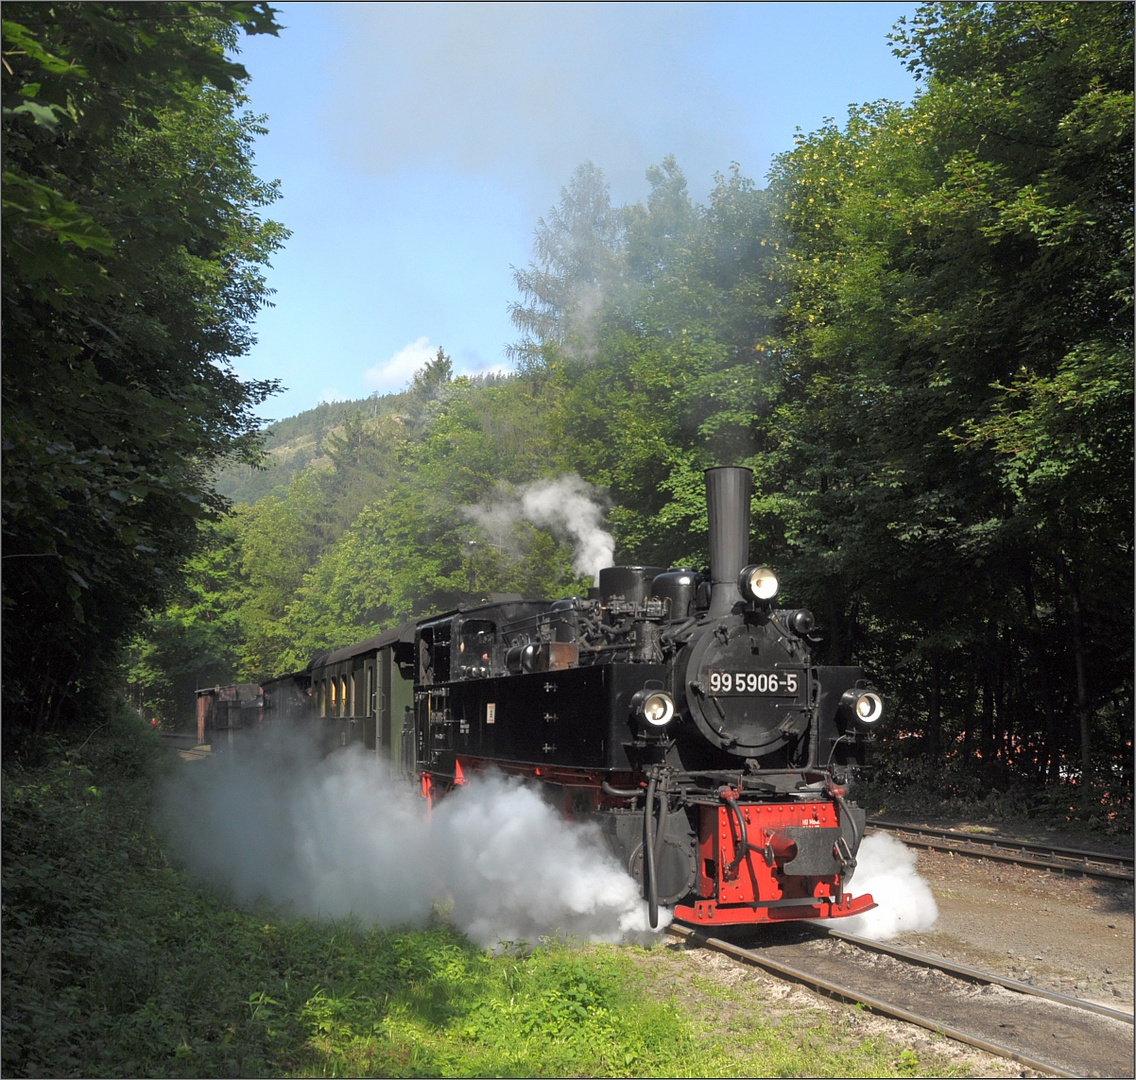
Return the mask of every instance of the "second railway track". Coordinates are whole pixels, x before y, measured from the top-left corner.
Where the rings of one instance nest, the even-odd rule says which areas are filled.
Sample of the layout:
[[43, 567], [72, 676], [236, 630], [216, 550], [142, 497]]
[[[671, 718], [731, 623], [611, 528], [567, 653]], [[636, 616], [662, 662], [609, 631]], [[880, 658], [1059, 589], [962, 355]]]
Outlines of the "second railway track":
[[948, 962], [939, 958], [860, 939], [837, 932], [791, 932], [762, 936], [759, 945], [752, 940], [715, 938], [684, 926], [672, 925], [670, 931], [691, 945], [710, 948], [821, 993], [864, 1006], [895, 1019], [914, 1024], [1039, 1072], [1060, 1076], [1133, 1076], [1133, 1023], [1131, 1015]]
[[1069, 848], [1042, 842], [1018, 840], [1012, 838], [959, 832], [955, 830], [875, 819], [868, 822], [868, 831], [885, 832], [909, 846], [1004, 862], [1059, 872], [1065, 872], [1103, 879], [1130, 882], [1134, 880], [1133, 857]]

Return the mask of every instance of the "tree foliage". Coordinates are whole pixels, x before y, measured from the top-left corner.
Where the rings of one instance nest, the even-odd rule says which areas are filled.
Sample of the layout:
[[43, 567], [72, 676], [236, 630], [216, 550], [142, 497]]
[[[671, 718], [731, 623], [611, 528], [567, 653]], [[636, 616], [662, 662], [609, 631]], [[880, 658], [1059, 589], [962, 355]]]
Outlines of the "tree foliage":
[[271, 10], [265, 3], [7, 4], [3, 12], [3, 440], [5, 726], [54, 727], [80, 714], [142, 612], [162, 605], [197, 540], [195, 524], [217, 506], [208, 481], [218, 461], [257, 453], [255, 408], [274, 384], [241, 382], [230, 365], [250, 344], [249, 321], [269, 295], [260, 270], [286, 233], [258, 215], [277, 193], [253, 174], [251, 145], [260, 121], [241, 112], [245, 69], [230, 59], [240, 33], [276, 33]]
[[854, 109], [846, 127], [826, 126], [778, 160], [773, 181], [786, 253], [781, 265], [788, 393], [778, 413], [795, 493], [793, 505], [807, 576], [819, 579], [833, 566], [844, 612], [858, 611], [858, 630], [892, 642], [881, 659], [901, 676], [911, 721], [936, 756], [955, 739], [985, 763], [1058, 770], [1066, 752], [1079, 748], [1081, 771], [1090, 771], [1094, 729], [1118, 750], [1115, 709], [1131, 697], [1132, 6], [1035, 4], [927, 5], [894, 35], [898, 52], [927, 84], [913, 106]]
[[231, 664], [242, 678], [304, 665], [312, 651], [346, 643], [413, 616], [477, 599], [490, 589], [557, 596], [580, 590], [567, 549], [548, 528], [518, 524], [507, 542], [460, 508], [500, 500], [537, 478], [572, 472], [609, 493], [617, 562], [699, 566], [706, 560], [702, 469], [719, 463], [751, 464], [757, 479], [751, 552], [782, 571], [785, 603], [813, 608], [823, 629], [822, 659], [874, 669], [893, 707], [889, 752], [896, 761], [920, 754], [984, 785], [1086, 776], [1130, 796], [1132, 673], [1132, 4], [928, 4], [894, 32], [895, 51], [924, 84], [913, 104], [871, 103], [796, 139], [761, 188], [731, 167], [719, 177], [706, 205], [695, 204], [674, 158], [650, 169], [643, 203], [614, 208], [602, 172], [585, 163], [536, 229], [533, 262], [516, 276], [519, 375], [491, 384], [455, 377], [443, 352], [405, 390], [345, 423], [285, 493], [240, 510], [226, 542], [240, 579], [226, 586], [241, 628]]
[[574, 355], [594, 356], [594, 318], [605, 302], [610, 302], [611, 288], [617, 284], [617, 267], [624, 229], [620, 210], [611, 206], [609, 189], [602, 171], [589, 161], [577, 167], [569, 184], [563, 190], [560, 204], [538, 221], [534, 235], [534, 259], [527, 270], [514, 270], [514, 280], [525, 302], [511, 304], [511, 316], [523, 337], [510, 351], [523, 365], [534, 365], [546, 346], [559, 346]]

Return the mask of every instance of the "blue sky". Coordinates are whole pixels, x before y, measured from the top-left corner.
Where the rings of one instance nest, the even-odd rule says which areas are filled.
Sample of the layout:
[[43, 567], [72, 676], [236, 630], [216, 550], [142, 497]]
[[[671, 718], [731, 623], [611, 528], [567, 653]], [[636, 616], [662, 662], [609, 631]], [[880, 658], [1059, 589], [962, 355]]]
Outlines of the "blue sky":
[[240, 58], [250, 73], [251, 110], [267, 115], [269, 133], [256, 144], [257, 173], [282, 182], [283, 197], [270, 212], [294, 233], [267, 273], [276, 304], [257, 318], [258, 345], [236, 365], [242, 377], [280, 379], [287, 389], [260, 407], [269, 420], [294, 415], [325, 401], [400, 390], [441, 345], [461, 373], [507, 368], [504, 346], [516, 337], [507, 308], [517, 297], [511, 269], [528, 265], [536, 221], [556, 203], [575, 166], [588, 159], [606, 171], [615, 203], [639, 201], [647, 194], [645, 170], [668, 154], [675, 154], [696, 200], [705, 200], [717, 173], [738, 162], [743, 174], [763, 183], [774, 155], [791, 148], [795, 130], [813, 131], [828, 117], [844, 121], [849, 105], [882, 99], [910, 101], [917, 84], [891, 53], [887, 35], [900, 17], [914, 14], [915, 3], [420, 4], [279, 2], [281, 35], [243, 40]]

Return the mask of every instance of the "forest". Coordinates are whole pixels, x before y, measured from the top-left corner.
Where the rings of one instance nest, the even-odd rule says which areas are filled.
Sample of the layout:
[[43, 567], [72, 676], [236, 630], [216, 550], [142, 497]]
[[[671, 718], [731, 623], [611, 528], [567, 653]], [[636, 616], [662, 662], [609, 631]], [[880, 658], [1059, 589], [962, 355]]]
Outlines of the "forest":
[[[503, 592], [557, 598], [588, 588], [591, 570], [578, 556], [582, 517], [611, 534], [617, 564], [705, 565], [704, 468], [748, 464], [756, 474], [751, 554], [779, 569], [787, 603], [816, 612], [825, 663], [864, 665], [890, 702], [881, 763], [924, 784], [1074, 788], [1083, 803], [1131, 818], [1133, 707], [1133, 4], [929, 3], [893, 30], [893, 51], [922, 87], [912, 104], [872, 103], [795, 140], [760, 183], [726, 162], [705, 205], [691, 199], [680, 163], [669, 157], [648, 168], [645, 201], [613, 206], [602, 170], [583, 162], [535, 229], [531, 262], [515, 274], [513, 375], [479, 379], [457, 375], [443, 350], [401, 391], [278, 424], [276, 457], [260, 455], [254, 410], [273, 386], [241, 383], [230, 368], [267, 293], [263, 270], [287, 230], [261, 216], [276, 190], [254, 175], [250, 143], [260, 121], [240, 113], [242, 69], [224, 56], [238, 32], [275, 32], [265, 4], [180, 4], [192, 18], [112, 21], [116, 50], [92, 49], [112, 7], [66, 3], [52, 26], [34, 4], [5, 4], [4, 301], [4, 380], [4, 736], [94, 723], [103, 698], [125, 686], [135, 707], [173, 727], [191, 712], [194, 688], [296, 671], [317, 651], [360, 640], [412, 617]], [[204, 185], [179, 184], [205, 139], [224, 163]], [[142, 152], [169, 162], [170, 183], [142, 188], [137, 163]]]

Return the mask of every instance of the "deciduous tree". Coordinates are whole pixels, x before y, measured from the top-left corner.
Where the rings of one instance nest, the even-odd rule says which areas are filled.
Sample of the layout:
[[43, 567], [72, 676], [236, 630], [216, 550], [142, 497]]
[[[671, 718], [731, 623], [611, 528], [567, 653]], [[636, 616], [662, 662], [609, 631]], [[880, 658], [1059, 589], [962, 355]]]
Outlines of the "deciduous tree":
[[231, 58], [240, 33], [276, 33], [272, 10], [265, 3], [9, 3], [3, 11], [3, 302], [4, 726], [43, 729], [74, 719], [108, 678], [119, 647], [143, 610], [161, 605], [196, 543], [196, 523], [217, 506], [208, 482], [216, 463], [232, 455], [256, 456], [256, 408], [274, 385], [242, 382], [230, 365], [250, 344], [249, 321], [269, 296], [260, 270], [286, 233], [258, 215], [277, 192], [252, 172], [252, 141], [260, 122], [242, 112], [245, 69]]

